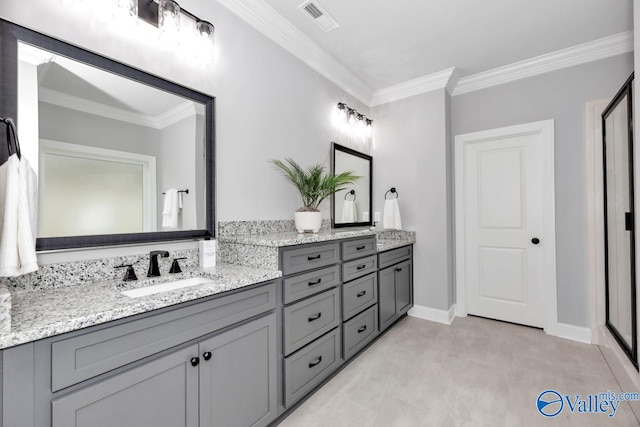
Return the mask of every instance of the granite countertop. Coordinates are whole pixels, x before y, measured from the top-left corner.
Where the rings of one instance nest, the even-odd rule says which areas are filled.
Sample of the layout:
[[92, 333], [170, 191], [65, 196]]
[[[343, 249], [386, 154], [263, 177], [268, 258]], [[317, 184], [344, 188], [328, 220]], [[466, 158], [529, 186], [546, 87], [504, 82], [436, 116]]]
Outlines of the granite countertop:
[[[283, 275], [277, 270], [266, 270], [230, 264], [218, 264], [215, 268], [199, 269], [175, 275], [124, 283], [120, 280], [91, 284], [81, 284], [35, 291], [11, 291], [11, 297], [11, 333], [0, 336], [0, 349], [6, 348], [146, 312], [279, 278]], [[213, 283], [195, 286], [138, 298], [131, 298], [121, 294], [122, 290], [152, 285], [190, 277], [201, 277], [211, 279]]]
[[377, 239], [377, 251], [382, 252], [397, 248], [411, 244], [415, 244], [416, 240], [412, 238], [405, 238], [401, 239]]
[[250, 234], [220, 237], [217, 239], [221, 242], [226, 242], [258, 246], [279, 247], [321, 242], [352, 238], [369, 236], [377, 234], [376, 232], [368, 229], [356, 230], [338, 230], [332, 229], [330, 230], [322, 230], [317, 233], [308, 233], [284, 232], [265, 234]]

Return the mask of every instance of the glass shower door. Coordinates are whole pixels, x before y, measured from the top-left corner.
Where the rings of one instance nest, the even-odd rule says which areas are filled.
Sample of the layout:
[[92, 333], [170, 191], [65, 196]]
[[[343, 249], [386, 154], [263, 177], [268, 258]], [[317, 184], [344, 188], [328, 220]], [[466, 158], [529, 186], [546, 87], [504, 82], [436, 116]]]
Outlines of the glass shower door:
[[631, 88], [633, 75], [603, 113], [604, 202], [605, 206], [605, 245], [606, 299], [606, 325], [637, 368], [636, 307], [634, 210], [632, 107], [631, 101], [632, 95]]

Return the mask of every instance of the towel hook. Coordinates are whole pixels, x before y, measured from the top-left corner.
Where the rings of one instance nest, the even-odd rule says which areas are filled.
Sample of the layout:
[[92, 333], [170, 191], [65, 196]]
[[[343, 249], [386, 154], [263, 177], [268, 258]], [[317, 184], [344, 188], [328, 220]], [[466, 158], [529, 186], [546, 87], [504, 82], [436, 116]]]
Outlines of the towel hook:
[[[18, 159], [21, 159], [21, 151], [16, 128], [14, 121], [10, 118], [0, 118], [0, 119], [6, 126], [6, 138], [8, 151], [9, 155], [17, 154]], [[11, 146], [13, 141], [13, 147]]]
[[349, 195], [353, 195], [353, 200], [351, 201], [355, 201], [356, 199], [356, 195], [355, 190], [351, 189], [353, 190], [351, 190], [345, 194], [344, 200], [347, 200], [347, 196]]
[[385, 194], [385, 200], [387, 200], [387, 195], [390, 193], [395, 194], [397, 200], [399, 197], [399, 193], [396, 189], [395, 187], [391, 187]]

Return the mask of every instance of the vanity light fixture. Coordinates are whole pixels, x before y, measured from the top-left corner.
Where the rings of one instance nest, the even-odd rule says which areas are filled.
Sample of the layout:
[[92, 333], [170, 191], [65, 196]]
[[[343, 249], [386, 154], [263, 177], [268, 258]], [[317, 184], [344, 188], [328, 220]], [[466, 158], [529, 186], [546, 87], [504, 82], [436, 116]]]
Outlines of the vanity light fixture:
[[334, 113], [334, 118], [333, 120], [334, 124], [339, 130], [365, 138], [371, 137], [372, 133], [372, 125], [373, 121], [344, 103], [341, 102], [337, 104]]
[[139, 19], [159, 29], [160, 33], [160, 43], [171, 50], [179, 46], [188, 47], [187, 54], [193, 56], [198, 62], [206, 65], [212, 63], [214, 58], [214, 35], [215, 27], [209, 22], [199, 18], [180, 6], [178, 2], [173, 0], [112, 0], [117, 2], [119, 8], [126, 8], [129, 3], [135, 3], [137, 7], [128, 9], [131, 14]]
[[180, 13], [181, 7], [176, 1], [170, 0], [160, 0], [158, 7], [158, 27], [160, 30], [161, 41], [163, 45], [171, 47], [178, 47], [180, 44], [180, 39], [179, 35], [180, 31], [180, 22], [181, 18]]

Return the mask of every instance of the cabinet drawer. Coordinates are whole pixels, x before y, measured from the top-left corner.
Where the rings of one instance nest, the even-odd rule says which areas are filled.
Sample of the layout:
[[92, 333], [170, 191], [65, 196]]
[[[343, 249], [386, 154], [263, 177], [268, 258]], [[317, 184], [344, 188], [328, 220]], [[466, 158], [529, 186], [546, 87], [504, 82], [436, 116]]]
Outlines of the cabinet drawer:
[[339, 306], [340, 308], [339, 288], [331, 290], [284, 308], [284, 354], [288, 355], [298, 349], [339, 325], [340, 321]]
[[283, 298], [284, 304], [288, 304], [298, 300], [315, 294], [335, 286], [340, 283], [340, 272], [339, 265], [335, 265], [330, 267], [292, 277], [283, 279]]
[[54, 339], [51, 345], [52, 361], [52, 391], [56, 391], [96, 376], [172, 347], [273, 309], [276, 305], [276, 285], [272, 284], [222, 297], [168, 312], [78, 335], [65, 339]]
[[347, 262], [342, 264], [342, 275], [343, 283], [350, 281], [376, 271], [377, 271], [377, 259], [376, 254], [368, 257], [352, 261]]
[[348, 261], [353, 259], [375, 254], [376, 254], [377, 250], [376, 240], [375, 236], [371, 236], [366, 238], [348, 241], [342, 243], [342, 257], [343, 261]]
[[347, 320], [357, 314], [365, 308], [377, 302], [377, 273], [372, 273], [364, 277], [355, 280], [343, 285], [342, 289], [343, 311], [343, 320]]
[[316, 341], [293, 355], [286, 358], [284, 362], [285, 384], [285, 407], [287, 407], [305, 395], [338, 367], [341, 361], [340, 356], [340, 328], [337, 328]]
[[379, 262], [379, 268], [381, 269], [410, 258], [411, 258], [412, 254], [412, 245], [408, 245], [402, 247], [384, 252], [378, 254]]
[[378, 315], [377, 306], [373, 306], [344, 324], [343, 328], [344, 350], [344, 359], [346, 360], [350, 358], [363, 348], [377, 336], [377, 321]]
[[300, 247], [293, 249], [283, 249], [281, 255], [281, 267], [284, 275], [293, 274], [334, 264], [340, 262], [340, 250], [339, 243], [330, 243]]

